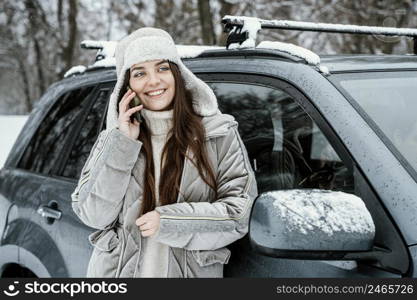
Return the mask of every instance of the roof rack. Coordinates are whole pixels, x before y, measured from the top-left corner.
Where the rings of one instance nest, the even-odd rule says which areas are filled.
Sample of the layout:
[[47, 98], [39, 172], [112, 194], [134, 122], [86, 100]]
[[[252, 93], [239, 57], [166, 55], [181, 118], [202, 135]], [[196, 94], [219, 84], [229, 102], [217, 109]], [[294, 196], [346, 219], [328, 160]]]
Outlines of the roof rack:
[[243, 17], [225, 16], [222, 21], [225, 26], [225, 32], [229, 32], [226, 49], [242, 48], [265, 49], [279, 51], [277, 52], [288, 54], [292, 57], [300, 58], [310, 65], [316, 68], [321, 73], [325, 75], [329, 74], [328, 68], [320, 64], [320, 57], [315, 53], [310, 50], [293, 44], [276, 41], [263, 41], [255, 46], [257, 33], [262, 27], [262, 23], [260, 19], [251, 17]]
[[356, 34], [376, 35], [395, 36], [405, 36], [413, 38], [413, 50], [414, 54], [417, 54], [417, 29], [405, 28], [384, 27], [370, 26], [348, 25], [339, 24], [321, 23], [304, 22], [284, 20], [267, 20], [251, 17], [227, 15], [223, 17], [222, 22], [224, 25], [224, 32], [230, 33], [229, 34], [226, 48], [233, 44], [241, 44], [246, 42], [251, 39], [256, 42], [256, 32], [262, 28], [307, 31], [322, 32], [341, 33]]

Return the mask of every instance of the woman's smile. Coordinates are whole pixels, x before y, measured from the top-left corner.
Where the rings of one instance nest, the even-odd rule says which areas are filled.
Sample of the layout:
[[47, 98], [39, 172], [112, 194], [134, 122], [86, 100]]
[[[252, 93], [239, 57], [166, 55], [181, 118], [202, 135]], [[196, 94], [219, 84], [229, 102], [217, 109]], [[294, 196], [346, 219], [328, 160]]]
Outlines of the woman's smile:
[[175, 80], [170, 68], [168, 61], [164, 60], [155, 60], [142, 63], [139, 63], [132, 66], [129, 84], [133, 90], [141, 100], [145, 108], [150, 110], [159, 111], [165, 110], [171, 106], [175, 93]]
[[158, 89], [160, 90], [156, 90], [145, 93], [148, 97], [154, 98], [158, 98], [164, 94], [167, 89]]

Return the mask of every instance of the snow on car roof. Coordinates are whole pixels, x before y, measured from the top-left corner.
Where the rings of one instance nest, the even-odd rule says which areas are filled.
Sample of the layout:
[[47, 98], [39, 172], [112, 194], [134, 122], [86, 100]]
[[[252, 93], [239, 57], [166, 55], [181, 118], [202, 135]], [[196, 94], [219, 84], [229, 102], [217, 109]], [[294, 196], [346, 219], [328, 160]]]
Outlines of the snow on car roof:
[[207, 46], [187, 45], [176, 45], [177, 49], [178, 52], [181, 58], [191, 58], [199, 56], [199, 55], [205, 51], [210, 50], [222, 50], [226, 49], [225, 47], [213, 46]]
[[84, 73], [86, 70], [88, 68], [82, 65], [77, 65], [79, 66], [74, 66], [69, 69], [64, 75], [64, 77], [68, 77], [72, 75]]
[[[65, 73], [64, 77], [69, 77], [69, 76], [83, 73], [87, 70], [102, 67], [115, 67], [116, 64], [115, 59], [115, 51], [117, 43], [116, 41], [98, 41], [86, 40], [81, 43], [83, 48], [92, 49], [98, 49], [96, 56], [97, 60], [91, 65], [87, 67], [81, 65], [73, 67]], [[207, 50], [212, 50], [225, 49], [225, 47], [211, 46], [184, 45], [176, 45], [178, 53], [181, 58], [191, 58], [199, 56], [202, 53]]]
[[310, 50], [290, 43], [286, 43], [275, 41], [263, 41], [257, 45], [256, 48], [273, 49], [287, 53], [288, 53], [294, 56], [305, 59], [305, 61], [309, 64], [315, 65], [319, 65], [320, 63], [320, 57], [315, 53]]
[[275, 41], [263, 41], [257, 45], [255, 49], [273, 49], [282, 52], [287, 53], [291, 55], [305, 60], [309, 64], [317, 67], [320, 72], [324, 74], [329, 74], [329, 69], [325, 66], [321, 65], [321, 61], [320, 56], [310, 50], [290, 43], [286, 43]]

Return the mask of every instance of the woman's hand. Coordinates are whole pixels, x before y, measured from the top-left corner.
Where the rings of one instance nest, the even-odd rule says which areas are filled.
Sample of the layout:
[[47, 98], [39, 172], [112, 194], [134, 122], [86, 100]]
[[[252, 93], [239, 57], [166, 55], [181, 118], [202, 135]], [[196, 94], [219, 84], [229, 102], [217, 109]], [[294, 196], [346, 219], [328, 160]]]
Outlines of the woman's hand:
[[133, 124], [130, 119], [132, 114], [142, 109], [144, 105], [140, 105], [129, 109], [129, 104], [133, 99], [135, 97], [136, 93], [129, 89], [122, 98], [119, 104], [118, 129], [126, 136], [135, 140], [138, 139], [140, 131], [140, 123], [135, 118]]
[[136, 220], [136, 225], [140, 227], [139, 228], [143, 237], [147, 237], [151, 236], [157, 232], [159, 228], [160, 222], [160, 215], [157, 211], [153, 210], [153, 211], [146, 213]]

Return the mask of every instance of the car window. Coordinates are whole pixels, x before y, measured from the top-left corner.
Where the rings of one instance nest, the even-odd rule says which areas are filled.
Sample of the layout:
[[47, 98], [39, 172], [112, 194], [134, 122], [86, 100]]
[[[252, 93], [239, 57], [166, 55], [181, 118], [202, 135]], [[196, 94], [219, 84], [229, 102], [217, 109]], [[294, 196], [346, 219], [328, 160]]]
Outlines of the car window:
[[45, 117], [31, 141], [17, 167], [43, 174], [49, 175], [54, 166], [58, 164], [63, 152], [65, 151], [64, 147], [72, 131], [77, 126], [79, 118], [82, 117], [84, 107], [88, 104], [88, 99], [95, 87], [86, 87], [66, 93], [57, 100]]
[[294, 100], [289, 94], [282, 90], [258, 85], [220, 82], [208, 83], [213, 89], [218, 98], [220, 111], [233, 115], [239, 124], [239, 132], [246, 146], [251, 163], [256, 175], [258, 187], [260, 193], [273, 190], [299, 188], [315, 188], [344, 191], [353, 193], [353, 174], [342, 161], [318, 126], [312, 119]]
[[92, 147], [98, 136], [102, 128], [106, 106], [111, 91], [108, 89], [101, 89], [98, 93], [96, 98], [93, 102], [88, 114], [78, 135], [76, 138], [71, 150], [70, 154], [63, 171], [62, 176], [72, 178], [78, 178], [85, 163], [88, 157]]
[[353, 100], [361, 107], [368, 117], [367, 120], [372, 120], [383, 134], [395, 148], [404, 157], [415, 173], [417, 172], [417, 120], [415, 116], [417, 109], [417, 102], [414, 96], [417, 84], [417, 72], [413, 71], [407, 72], [373, 72], [350, 75], [341, 74], [339, 83], [343, 91], [351, 96]]

